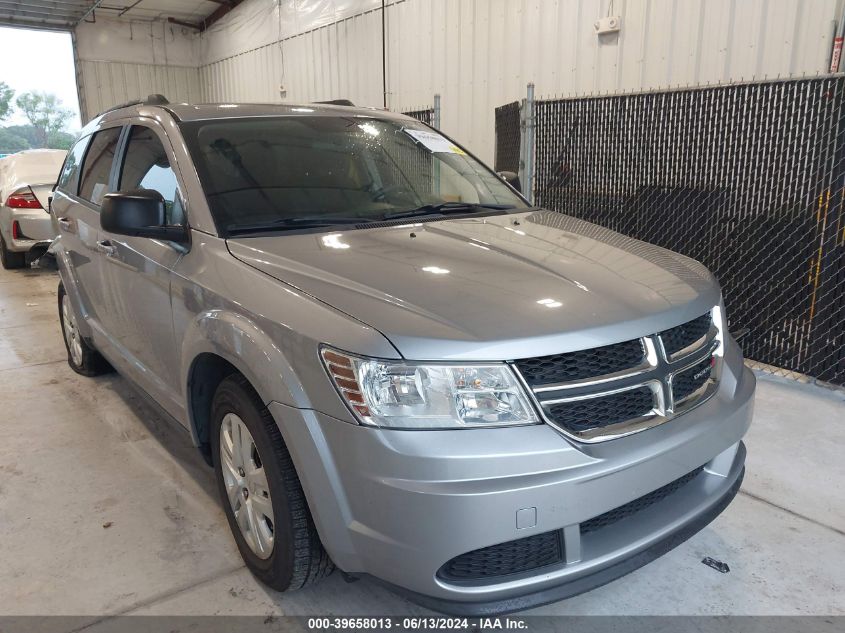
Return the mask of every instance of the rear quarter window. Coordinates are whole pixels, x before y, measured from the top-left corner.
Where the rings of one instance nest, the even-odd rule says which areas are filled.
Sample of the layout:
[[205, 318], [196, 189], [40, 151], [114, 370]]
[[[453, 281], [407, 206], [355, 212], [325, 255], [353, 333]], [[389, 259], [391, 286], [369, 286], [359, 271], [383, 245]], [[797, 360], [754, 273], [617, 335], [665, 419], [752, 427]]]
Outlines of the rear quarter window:
[[93, 135], [88, 149], [85, 156], [81, 174], [79, 189], [79, 196], [99, 206], [108, 190], [110, 175], [116, 152], [118, 142], [122, 127], [103, 129]]
[[77, 195], [79, 174], [84, 154], [91, 136], [87, 136], [78, 140], [66, 157], [57, 182], [57, 188], [65, 192], [73, 195]]

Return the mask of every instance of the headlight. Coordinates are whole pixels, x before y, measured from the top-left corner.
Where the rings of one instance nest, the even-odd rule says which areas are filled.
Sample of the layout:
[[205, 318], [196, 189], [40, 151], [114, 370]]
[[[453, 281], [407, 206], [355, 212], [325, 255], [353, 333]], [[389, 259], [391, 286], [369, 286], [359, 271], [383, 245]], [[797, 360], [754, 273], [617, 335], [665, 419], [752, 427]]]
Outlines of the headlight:
[[422, 364], [364, 358], [323, 347], [321, 355], [329, 374], [340, 394], [361, 423], [372, 426], [411, 429], [440, 429], [486, 427], [536, 424], [540, 422], [511, 368], [504, 364]]

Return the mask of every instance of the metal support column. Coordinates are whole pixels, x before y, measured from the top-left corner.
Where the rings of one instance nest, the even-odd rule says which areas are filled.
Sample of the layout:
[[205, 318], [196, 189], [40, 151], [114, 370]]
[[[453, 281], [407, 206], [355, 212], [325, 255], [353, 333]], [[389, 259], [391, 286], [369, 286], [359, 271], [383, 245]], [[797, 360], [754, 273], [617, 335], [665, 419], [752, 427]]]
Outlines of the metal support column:
[[527, 95], [523, 109], [523, 120], [524, 130], [522, 147], [523, 167], [520, 179], [524, 195], [533, 204], [534, 156], [534, 135], [535, 123], [534, 90], [535, 87], [533, 83], [529, 83], [527, 87]]

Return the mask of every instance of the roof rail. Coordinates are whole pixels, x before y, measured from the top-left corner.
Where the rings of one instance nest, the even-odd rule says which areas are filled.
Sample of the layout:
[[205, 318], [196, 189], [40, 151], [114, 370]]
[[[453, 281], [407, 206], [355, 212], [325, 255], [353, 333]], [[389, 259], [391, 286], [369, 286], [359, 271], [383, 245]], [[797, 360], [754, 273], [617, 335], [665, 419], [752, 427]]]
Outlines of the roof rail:
[[158, 93], [154, 93], [148, 95], [144, 101], [143, 105], [167, 105], [171, 102], [163, 95]]
[[138, 105], [165, 105], [169, 104], [169, 100], [163, 95], [155, 93], [149, 95], [144, 99], [139, 99], [133, 100], [113, 106], [102, 111], [96, 116], [98, 116], [127, 107]]
[[348, 99], [334, 99], [336, 100], [319, 101], [313, 102], [316, 104], [320, 104], [342, 106], [349, 106], [353, 107], [356, 105]]

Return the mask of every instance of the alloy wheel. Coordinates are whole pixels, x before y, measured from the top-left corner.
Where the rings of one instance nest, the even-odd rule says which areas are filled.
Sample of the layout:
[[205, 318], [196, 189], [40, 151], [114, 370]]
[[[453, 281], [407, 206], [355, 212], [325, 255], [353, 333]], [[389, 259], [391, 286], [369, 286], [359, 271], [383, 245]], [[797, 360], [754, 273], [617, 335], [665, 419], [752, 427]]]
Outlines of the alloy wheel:
[[253, 437], [240, 417], [233, 413], [227, 413], [222, 420], [220, 436], [220, 446], [221, 468], [228, 499], [235, 517], [236, 522], [245, 541], [255, 555], [262, 559], [268, 559], [272, 553], [274, 541], [274, 518], [271, 498], [265, 470]]
[[68, 295], [64, 294], [62, 298], [62, 318], [63, 332], [72, 360], [76, 366], [82, 366], [83, 355], [82, 342], [73, 310]]

